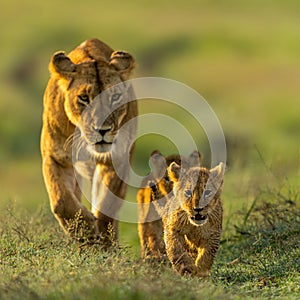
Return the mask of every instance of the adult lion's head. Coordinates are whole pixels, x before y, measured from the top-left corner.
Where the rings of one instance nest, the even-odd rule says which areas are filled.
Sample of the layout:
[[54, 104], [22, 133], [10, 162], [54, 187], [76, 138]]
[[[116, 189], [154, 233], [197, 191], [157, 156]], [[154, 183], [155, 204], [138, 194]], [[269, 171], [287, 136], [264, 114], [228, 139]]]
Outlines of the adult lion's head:
[[91, 39], [83, 43], [67, 55], [63, 52], [58, 52], [54, 54], [51, 60], [49, 68], [53, 78], [56, 78], [59, 89], [64, 102], [64, 110], [69, 122], [80, 129], [78, 136], [81, 146], [85, 146], [89, 153], [99, 160], [112, 150], [114, 144], [119, 130], [124, 124], [137, 115], [136, 103], [133, 101], [134, 95], [131, 87], [125, 82], [131, 74], [135, 64], [133, 57], [128, 53], [124, 51], [114, 51], [108, 46], [102, 42], [96, 39]]

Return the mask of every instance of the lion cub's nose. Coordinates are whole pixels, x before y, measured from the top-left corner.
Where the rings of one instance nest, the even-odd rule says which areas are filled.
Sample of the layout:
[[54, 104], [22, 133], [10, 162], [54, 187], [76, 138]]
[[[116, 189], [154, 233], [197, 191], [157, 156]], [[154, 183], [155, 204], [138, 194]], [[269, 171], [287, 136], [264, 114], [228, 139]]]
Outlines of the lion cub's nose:
[[193, 208], [196, 213], [200, 213], [204, 208]]

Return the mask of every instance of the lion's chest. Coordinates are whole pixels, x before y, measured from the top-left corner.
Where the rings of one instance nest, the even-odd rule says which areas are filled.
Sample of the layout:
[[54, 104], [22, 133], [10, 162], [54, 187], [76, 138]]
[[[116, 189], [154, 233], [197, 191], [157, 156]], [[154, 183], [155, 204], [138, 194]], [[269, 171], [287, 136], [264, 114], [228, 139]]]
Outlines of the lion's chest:
[[169, 216], [168, 223], [168, 227], [173, 231], [175, 231], [184, 238], [186, 242], [188, 247], [194, 248], [201, 247], [210, 239], [213, 233], [214, 229], [210, 222], [202, 226], [196, 226], [191, 224], [185, 211], [180, 209], [175, 213]]

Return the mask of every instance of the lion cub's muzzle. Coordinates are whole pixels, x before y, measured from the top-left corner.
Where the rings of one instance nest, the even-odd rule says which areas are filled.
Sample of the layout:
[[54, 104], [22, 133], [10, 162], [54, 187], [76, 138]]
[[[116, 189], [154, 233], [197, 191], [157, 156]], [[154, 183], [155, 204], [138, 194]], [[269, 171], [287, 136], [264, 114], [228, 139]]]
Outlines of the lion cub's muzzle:
[[204, 208], [193, 208], [192, 216], [190, 217], [191, 223], [195, 225], [200, 226], [204, 225], [208, 221], [208, 217], [206, 213], [204, 212]]

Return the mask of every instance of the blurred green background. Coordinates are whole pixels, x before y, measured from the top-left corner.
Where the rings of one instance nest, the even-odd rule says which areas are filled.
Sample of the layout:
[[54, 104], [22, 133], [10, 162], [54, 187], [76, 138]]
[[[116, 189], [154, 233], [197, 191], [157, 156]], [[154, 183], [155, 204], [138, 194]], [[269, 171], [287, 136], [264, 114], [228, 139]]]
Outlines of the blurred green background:
[[[202, 1], [197, 0], [149, 1], [94, 1], [63, 0], [39, 1], [3, 0], [1, 4], [0, 17], [1, 46], [0, 51], [0, 137], [0, 208], [5, 214], [5, 207], [12, 202], [22, 209], [32, 211], [43, 205], [50, 211], [41, 173], [41, 161], [39, 151], [43, 91], [48, 79], [48, 63], [51, 56], [57, 50], [69, 51], [88, 38], [97, 37], [116, 49], [128, 50], [136, 59], [138, 64], [134, 77], [150, 76], [165, 77], [179, 81], [198, 91], [209, 103], [219, 118], [225, 134], [228, 148], [228, 169], [226, 177], [224, 195], [225, 217], [228, 223], [232, 214], [243, 205], [249, 205], [257, 190], [274, 180], [279, 184], [287, 180], [294, 185], [299, 185], [300, 161], [300, 2], [296, 0], [270, 0], [260, 1], [222, 0]], [[146, 100], [140, 103], [140, 113], [154, 112], [169, 113], [187, 127], [192, 133], [209, 163], [209, 151], [206, 139], [194, 120], [186, 113], [158, 102], [155, 108]], [[135, 170], [142, 175], [149, 169], [147, 158], [153, 149], [158, 148], [165, 154], [174, 153], [174, 145], [162, 137], [148, 135], [138, 139], [135, 158]], [[123, 225], [128, 234], [128, 240], [137, 239], [134, 225]], [[131, 188], [128, 198], [135, 200], [135, 190]], [[186, 155], [193, 149], [187, 149]]]

